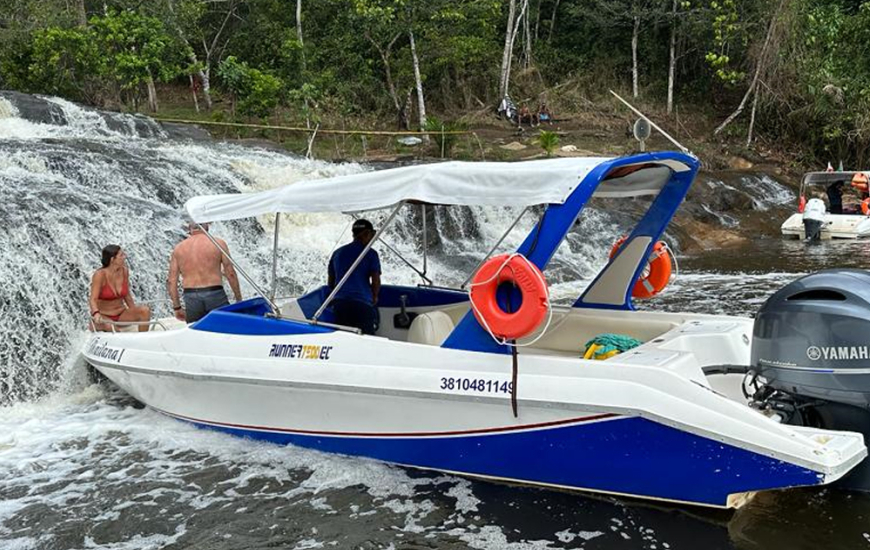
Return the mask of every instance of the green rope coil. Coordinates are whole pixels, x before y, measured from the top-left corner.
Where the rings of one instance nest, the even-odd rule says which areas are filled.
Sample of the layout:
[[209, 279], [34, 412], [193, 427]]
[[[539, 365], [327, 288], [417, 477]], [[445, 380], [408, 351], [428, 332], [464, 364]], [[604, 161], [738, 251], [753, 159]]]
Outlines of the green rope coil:
[[643, 342], [629, 336], [609, 333], [605, 333], [596, 336], [585, 344], [584, 351], [584, 358], [589, 359], [602, 360], [607, 359], [615, 355], [640, 346]]

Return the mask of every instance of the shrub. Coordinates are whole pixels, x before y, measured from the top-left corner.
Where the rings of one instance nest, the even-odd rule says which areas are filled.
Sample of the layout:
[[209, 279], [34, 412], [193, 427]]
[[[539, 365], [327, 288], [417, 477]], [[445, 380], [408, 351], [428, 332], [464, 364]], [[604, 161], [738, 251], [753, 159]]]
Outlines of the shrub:
[[553, 153], [559, 144], [559, 137], [555, 132], [542, 130], [537, 138], [535, 139], [535, 143], [541, 147], [546, 153], [549, 158]]
[[430, 133], [436, 144], [438, 149], [438, 153], [442, 158], [450, 155], [453, 148], [456, 144], [459, 134], [445, 132], [457, 132], [466, 130], [466, 125], [455, 121], [442, 121], [435, 117], [427, 117], [424, 127], [425, 131]]

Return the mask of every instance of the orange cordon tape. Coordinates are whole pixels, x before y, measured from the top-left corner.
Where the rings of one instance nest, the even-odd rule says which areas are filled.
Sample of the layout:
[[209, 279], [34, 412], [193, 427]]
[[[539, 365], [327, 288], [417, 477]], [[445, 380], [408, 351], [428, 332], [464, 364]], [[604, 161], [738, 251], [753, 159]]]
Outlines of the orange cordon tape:
[[[653, 252], [649, 258], [646, 266], [634, 286], [632, 292], [633, 298], [644, 299], [651, 298], [663, 290], [669, 284], [673, 269], [669, 249], [664, 241], [659, 241], [654, 245]], [[621, 236], [611, 248], [610, 257], [612, 259], [616, 255], [626, 240], [627, 236]]]
[[[530, 335], [541, 323], [547, 314], [549, 307], [548, 289], [543, 275], [539, 269], [526, 258], [518, 254], [504, 254], [492, 258], [482, 265], [471, 282], [470, 299], [473, 311], [477, 320], [490, 334], [504, 342]], [[511, 283], [518, 287], [522, 294], [522, 302], [517, 311], [510, 313], [503, 310], [497, 302], [497, 289], [501, 283]]]

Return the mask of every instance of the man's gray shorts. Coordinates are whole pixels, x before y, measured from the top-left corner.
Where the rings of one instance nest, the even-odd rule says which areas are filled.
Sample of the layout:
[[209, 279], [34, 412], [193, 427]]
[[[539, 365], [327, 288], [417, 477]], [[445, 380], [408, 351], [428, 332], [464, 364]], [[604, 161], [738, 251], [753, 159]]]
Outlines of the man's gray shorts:
[[215, 309], [229, 304], [228, 298], [222, 285], [202, 288], [184, 289], [183, 296], [185, 307], [186, 321], [189, 323], [195, 322], [203, 317], [209, 312]]

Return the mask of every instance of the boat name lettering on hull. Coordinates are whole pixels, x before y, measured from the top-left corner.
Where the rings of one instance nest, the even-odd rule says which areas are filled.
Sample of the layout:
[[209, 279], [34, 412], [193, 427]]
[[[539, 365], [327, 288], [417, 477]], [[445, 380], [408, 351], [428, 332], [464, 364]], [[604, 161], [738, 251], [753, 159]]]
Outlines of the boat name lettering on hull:
[[119, 362], [124, 353], [125, 349], [123, 348], [116, 348], [110, 347], [106, 344], [95, 338], [88, 345], [86, 352], [95, 357], [109, 360]]
[[330, 359], [330, 352], [334, 346], [303, 345], [287, 344], [273, 344], [269, 352], [269, 357], [320, 360], [326, 361]]

